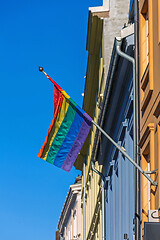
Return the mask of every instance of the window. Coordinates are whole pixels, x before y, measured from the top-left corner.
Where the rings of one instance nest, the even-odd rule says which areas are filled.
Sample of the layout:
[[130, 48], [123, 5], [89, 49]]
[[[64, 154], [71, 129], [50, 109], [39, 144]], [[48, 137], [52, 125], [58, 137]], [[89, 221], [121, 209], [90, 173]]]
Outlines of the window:
[[[149, 142], [146, 148], [143, 153], [144, 159], [145, 162], [146, 160], [146, 167], [147, 171], [148, 171], [152, 170], [150, 168], [150, 142]], [[148, 180], [148, 210], [150, 210], [150, 204], [151, 200], [150, 193], [150, 183]]]
[[139, 18], [140, 34], [140, 63], [141, 63], [140, 67], [141, 77], [142, 77], [147, 66], [149, 62], [149, 17], [150, 17], [148, 13], [148, 0], [142, 0], [144, 1], [140, 1], [140, 14]]
[[[146, 128], [141, 138], [139, 145], [140, 146], [142, 155], [141, 156], [141, 166], [144, 171], [151, 171], [155, 170], [155, 124], [153, 123], [149, 123], [146, 127]], [[142, 217], [142, 221], [143, 223], [148, 221], [148, 210], [153, 209], [155, 209], [155, 193], [156, 189], [143, 175], [141, 178], [141, 197]], [[142, 223], [142, 230], [143, 228], [144, 227]]]
[[148, 19], [148, 11], [145, 16], [146, 24], [146, 56], [147, 66], [149, 62], [149, 32]]
[[141, 116], [144, 120], [145, 118], [145, 113], [151, 99], [153, 90], [153, 66], [152, 68], [153, 62], [153, 52], [152, 35], [152, 30], [150, 33], [150, 23], [152, 26], [152, 11], [149, 12], [148, 9], [150, 9], [148, 6], [148, 0], [144, 0], [142, 5], [140, 17], [140, 32], [141, 40], [140, 45], [141, 51], [140, 56], [141, 66], [140, 64], [141, 70]]
[[77, 214], [76, 209], [73, 214], [73, 239], [75, 239], [77, 235]]

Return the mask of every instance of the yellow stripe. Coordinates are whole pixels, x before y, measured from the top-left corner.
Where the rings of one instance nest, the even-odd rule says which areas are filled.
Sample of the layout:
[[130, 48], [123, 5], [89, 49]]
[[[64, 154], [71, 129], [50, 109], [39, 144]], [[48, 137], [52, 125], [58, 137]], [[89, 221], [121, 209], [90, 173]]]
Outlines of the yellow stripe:
[[42, 159], [46, 160], [49, 150], [56, 134], [58, 131], [60, 127], [67, 112], [69, 105], [69, 101], [65, 98], [64, 98], [61, 108], [58, 114], [54, 125], [51, 131], [50, 136], [45, 147], [44, 152], [46, 154], [42, 155]]
[[65, 91], [61, 91], [61, 92], [64, 96], [65, 98], [69, 99], [70, 97]]

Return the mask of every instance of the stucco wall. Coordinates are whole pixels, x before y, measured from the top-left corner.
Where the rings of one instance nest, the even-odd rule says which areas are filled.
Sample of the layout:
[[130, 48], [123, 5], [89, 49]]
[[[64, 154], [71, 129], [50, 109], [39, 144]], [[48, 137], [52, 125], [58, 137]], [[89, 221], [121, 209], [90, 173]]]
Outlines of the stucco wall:
[[65, 240], [74, 240], [72, 239], [80, 240], [82, 237], [82, 219], [81, 214], [82, 216], [81, 207], [81, 187], [82, 187], [81, 183], [75, 183], [75, 184], [70, 186], [69, 191], [66, 198], [61, 214], [58, 225], [58, 227], [57, 227], [61, 236]]
[[[86, 79], [85, 90], [84, 105], [83, 103], [84, 110], [89, 112], [93, 118], [95, 122], [98, 122], [99, 115], [101, 110], [101, 102], [103, 101], [103, 97], [110, 61], [111, 55], [115, 37], [121, 35], [121, 30], [124, 25], [124, 23], [128, 23], [129, 0], [126, 1], [122, 0], [110, 0], [110, 5], [109, 9], [106, 9], [106, 14], [100, 12], [100, 14], [97, 13], [98, 9], [102, 10], [102, 8], [94, 8], [90, 9], [89, 15], [88, 34], [87, 41], [88, 59]], [[91, 128], [90, 137], [86, 145], [88, 144], [88, 149], [83, 154], [86, 158], [85, 179], [82, 180], [85, 181], [86, 205], [85, 214], [86, 212], [85, 232], [85, 239], [93, 239], [97, 240], [102, 238], [102, 221], [101, 188], [101, 181], [100, 177], [96, 173], [92, 171], [90, 164], [94, 142], [96, 129], [94, 126]], [[98, 164], [98, 162], [95, 163], [95, 168], [101, 172], [103, 166]], [[82, 190], [82, 200], [83, 196], [84, 187]], [[102, 17], [105, 15], [107, 17]], [[83, 181], [82, 184], [83, 187]]]
[[129, 6], [130, 0], [110, 0], [110, 6], [109, 13], [109, 17], [104, 19], [103, 33], [104, 43], [104, 71], [104, 79], [108, 78], [107, 77], [110, 60], [112, 51], [113, 44], [114, 42], [114, 38], [118, 36], [119, 37], [120, 36], [120, 32], [123, 26], [128, 23], [128, 18]]

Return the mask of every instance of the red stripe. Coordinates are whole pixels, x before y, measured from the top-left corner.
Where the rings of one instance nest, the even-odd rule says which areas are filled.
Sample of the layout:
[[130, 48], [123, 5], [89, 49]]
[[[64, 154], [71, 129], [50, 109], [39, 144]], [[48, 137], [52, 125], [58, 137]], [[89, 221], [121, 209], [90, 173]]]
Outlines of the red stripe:
[[47, 78], [56, 86], [58, 90], [63, 91], [63, 90], [52, 78], [51, 79], [49, 75], [47, 75]]
[[54, 114], [57, 108], [57, 106], [59, 102], [59, 100], [62, 94], [61, 93], [54, 85]]
[[[37, 156], [40, 158], [42, 157], [43, 152], [48, 140], [48, 138], [52, 129], [56, 119], [61, 107], [64, 97], [62, 93], [60, 92], [58, 93], [59, 95], [58, 101], [59, 102], [55, 103], [56, 107], [54, 113], [54, 114], [51, 125], [50, 125], [47, 136], [46, 137], [45, 141], [39, 152]], [[57, 94], [58, 89], [56, 92]], [[57, 95], [56, 96], [57, 98]]]

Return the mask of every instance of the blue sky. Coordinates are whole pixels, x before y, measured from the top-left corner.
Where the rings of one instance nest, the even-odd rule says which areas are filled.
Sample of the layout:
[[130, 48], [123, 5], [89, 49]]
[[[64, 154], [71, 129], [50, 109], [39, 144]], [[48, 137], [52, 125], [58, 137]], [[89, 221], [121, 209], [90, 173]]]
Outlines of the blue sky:
[[1, 152], [0, 161], [0, 239], [7, 240], [50, 240], [55, 239], [55, 234], [58, 221], [66, 195], [69, 189], [69, 185], [74, 183], [76, 176], [81, 173], [74, 169], [69, 173], [55, 167], [38, 158], [37, 154], [43, 143], [53, 116], [53, 85], [38, 70], [38, 65], [43, 66], [46, 72], [81, 106], [83, 101], [81, 93], [83, 93], [87, 61], [86, 40], [88, 17], [88, 7], [93, 6], [102, 5], [102, 1], [98, 0], [62, 1], [48, 0], [44, 1], [40, 0], [17, 1], [6, 0], [1, 2], [0, 17], [1, 27], [0, 50], [1, 85], [0, 92], [0, 148]]

